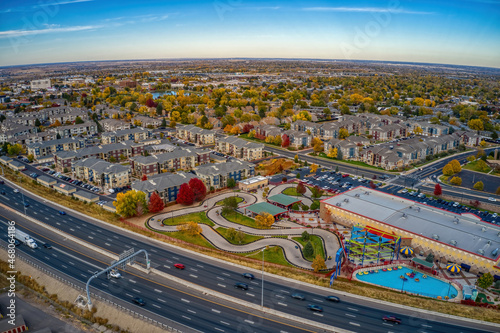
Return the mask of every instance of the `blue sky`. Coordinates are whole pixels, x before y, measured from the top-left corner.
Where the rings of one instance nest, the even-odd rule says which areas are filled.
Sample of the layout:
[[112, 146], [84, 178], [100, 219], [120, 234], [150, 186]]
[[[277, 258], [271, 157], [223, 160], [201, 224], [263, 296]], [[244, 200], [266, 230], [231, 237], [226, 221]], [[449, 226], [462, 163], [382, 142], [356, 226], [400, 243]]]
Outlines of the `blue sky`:
[[187, 58], [225, 58], [229, 57], [357, 59], [441, 63], [493, 67], [500, 67], [500, 0], [440, 1], [413, 1], [399, 0], [377, 1], [265, 1], [231, 0], [194, 1], [62, 0], [10, 1], [0, 2], [0, 66], [75, 61], [130, 59]]

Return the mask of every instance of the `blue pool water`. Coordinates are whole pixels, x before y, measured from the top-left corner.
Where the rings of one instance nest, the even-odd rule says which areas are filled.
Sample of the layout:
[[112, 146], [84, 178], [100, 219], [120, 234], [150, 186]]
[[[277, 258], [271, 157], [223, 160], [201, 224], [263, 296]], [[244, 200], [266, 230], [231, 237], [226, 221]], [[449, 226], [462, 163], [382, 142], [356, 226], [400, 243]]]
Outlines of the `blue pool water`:
[[[423, 273], [417, 272], [414, 278], [407, 277], [406, 273], [410, 273], [413, 271], [403, 266], [401, 269], [383, 272], [381, 268], [372, 268], [380, 272], [361, 275], [357, 274], [356, 277], [360, 280], [382, 286], [396, 289], [428, 297], [437, 298], [435, 297], [440, 296], [444, 299], [445, 296], [452, 298], [458, 294], [457, 289], [448, 283], [447, 283], [428, 275], [424, 280]], [[404, 282], [400, 277], [402, 275], [408, 279]], [[414, 281], [417, 277], [420, 281], [418, 282]]]

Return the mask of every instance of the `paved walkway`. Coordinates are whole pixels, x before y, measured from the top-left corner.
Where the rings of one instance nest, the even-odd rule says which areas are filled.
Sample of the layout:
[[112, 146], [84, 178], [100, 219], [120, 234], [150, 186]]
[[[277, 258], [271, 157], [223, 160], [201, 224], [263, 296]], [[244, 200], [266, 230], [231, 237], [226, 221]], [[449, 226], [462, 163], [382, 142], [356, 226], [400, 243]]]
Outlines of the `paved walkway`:
[[[254, 252], [263, 249], [267, 246], [278, 246], [283, 249], [285, 257], [291, 264], [304, 269], [311, 269], [311, 262], [304, 259], [302, 252], [302, 246], [297, 242], [288, 238], [291, 236], [300, 236], [305, 229], [311, 233], [322, 238], [325, 250], [326, 257], [330, 256], [334, 258], [337, 251], [340, 245], [336, 235], [331, 232], [321, 229], [316, 229], [306, 228], [298, 224], [287, 221], [280, 222], [280, 228], [268, 229], [258, 229], [231, 222], [227, 220], [220, 215], [222, 207], [214, 205], [226, 197], [239, 196], [245, 200], [239, 204], [240, 207], [255, 203], [259, 200], [255, 195], [243, 192], [224, 193], [206, 200], [199, 206], [186, 208], [166, 213], [162, 213], [154, 216], [147, 221], [149, 227], [157, 231], [173, 232], [177, 230], [176, 226], [166, 226], [162, 224], [163, 220], [169, 218], [207, 210], [207, 216], [217, 227], [232, 228], [243, 231], [248, 234], [266, 237], [248, 244], [240, 245], [231, 244], [210, 226], [204, 224], [200, 224], [203, 236], [213, 245], [217, 248], [225, 251], [237, 253], [243, 253]], [[327, 267], [330, 269], [334, 267], [334, 260], [326, 260]]]

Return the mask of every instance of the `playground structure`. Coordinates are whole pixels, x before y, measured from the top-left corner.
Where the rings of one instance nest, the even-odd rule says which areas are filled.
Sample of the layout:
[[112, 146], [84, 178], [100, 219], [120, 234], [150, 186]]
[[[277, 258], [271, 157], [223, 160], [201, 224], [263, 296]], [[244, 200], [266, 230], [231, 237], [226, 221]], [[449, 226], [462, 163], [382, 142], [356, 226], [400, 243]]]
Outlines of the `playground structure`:
[[359, 262], [359, 265], [363, 266], [366, 260], [370, 264], [378, 264], [382, 262], [397, 260], [399, 257], [399, 252], [401, 243], [401, 239], [399, 236], [393, 235], [369, 226], [353, 226], [350, 239], [346, 239], [345, 244], [345, 251], [350, 262]]

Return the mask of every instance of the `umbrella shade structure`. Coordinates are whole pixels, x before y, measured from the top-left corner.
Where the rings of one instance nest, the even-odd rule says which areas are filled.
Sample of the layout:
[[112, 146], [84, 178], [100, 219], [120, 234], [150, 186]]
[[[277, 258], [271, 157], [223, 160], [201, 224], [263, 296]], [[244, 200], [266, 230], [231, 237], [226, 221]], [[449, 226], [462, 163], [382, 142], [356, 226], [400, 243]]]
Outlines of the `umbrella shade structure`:
[[461, 267], [459, 265], [455, 264], [450, 264], [446, 266], [447, 270], [451, 272], [452, 273], [459, 273], [461, 271]]
[[413, 255], [414, 252], [412, 248], [408, 247], [404, 247], [400, 250], [400, 254], [401, 253], [406, 256]]

